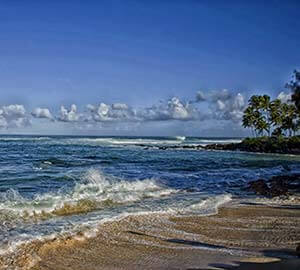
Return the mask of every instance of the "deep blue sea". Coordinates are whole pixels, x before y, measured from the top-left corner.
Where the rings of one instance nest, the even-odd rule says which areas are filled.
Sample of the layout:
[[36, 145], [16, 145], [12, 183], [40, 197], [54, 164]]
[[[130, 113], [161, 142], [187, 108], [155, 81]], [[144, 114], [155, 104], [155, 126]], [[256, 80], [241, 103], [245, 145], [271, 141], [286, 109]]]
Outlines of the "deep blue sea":
[[91, 231], [102, 222], [131, 214], [161, 212], [167, 212], [175, 214], [209, 214], [214, 212], [219, 205], [236, 197], [252, 196], [243, 190], [248, 181], [284, 173], [300, 171], [300, 158], [296, 156], [231, 152], [178, 149], [161, 150], [158, 146], [184, 145], [238, 142], [240, 138], [138, 137], [89, 137], [55, 136], [21, 136], [1, 135], [0, 140], [0, 253], [15, 248], [18, 244], [28, 241], [63, 235], [80, 231]]

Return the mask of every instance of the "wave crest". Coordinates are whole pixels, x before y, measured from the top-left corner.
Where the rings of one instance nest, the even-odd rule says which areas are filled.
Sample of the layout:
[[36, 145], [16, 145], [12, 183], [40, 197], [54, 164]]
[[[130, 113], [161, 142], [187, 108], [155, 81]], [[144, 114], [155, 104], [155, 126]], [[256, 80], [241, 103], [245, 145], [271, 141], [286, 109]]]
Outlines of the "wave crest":
[[71, 191], [60, 190], [55, 193], [51, 193], [39, 194], [32, 199], [24, 198], [18, 191], [11, 189], [4, 193], [0, 193], [0, 211], [11, 211], [15, 213], [19, 213], [22, 217], [38, 216], [59, 215], [68, 215], [81, 213], [113, 206], [126, 203], [139, 201], [148, 198], [154, 198], [168, 195], [175, 192], [175, 190], [167, 188], [154, 179], [135, 180], [130, 181], [103, 174], [100, 170], [90, 169], [83, 175], [82, 180], [75, 184]]
[[232, 200], [232, 195], [230, 194], [221, 194], [223, 195], [219, 195], [212, 197], [210, 197], [198, 203], [193, 204], [186, 208], [184, 211], [186, 214], [195, 213], [202, 215], [210, 215], [217, 214], [218, 210], [219, 207], [224, 204], [227, 203]]

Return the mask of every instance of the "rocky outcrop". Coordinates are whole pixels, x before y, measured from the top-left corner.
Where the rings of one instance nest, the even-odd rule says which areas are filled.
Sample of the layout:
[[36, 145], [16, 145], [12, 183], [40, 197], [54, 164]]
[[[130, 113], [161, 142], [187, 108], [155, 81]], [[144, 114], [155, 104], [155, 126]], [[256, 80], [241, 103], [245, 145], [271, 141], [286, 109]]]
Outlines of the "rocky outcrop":
[[299, 258], [300, 256], [300, 243], [299, 243], [296, 248], [296, 253], [298, 256]]
[[269, 187], [264, 179], [257, 179], [259, 180], [249, 182], [247, 189], [251, 191], [253, 191], [257, 194], [262, 195], [269, 195], [270, 188]]
[[292, 137], [270, 137], [248, 138], [244, 139], [241, 143], [219, 144], [211, 144], [204, 147], [204, 149], [209, 150], [227, 150], [234, 151], [238, 150], [239, 151], [254, 152], [269, 153], [292, 154], [296, 155], [300, 154], [300, 136], [296, 136]]
[[263, 179], [259, 179], [254, 181], [249, 182], [247, 188], [245, 189], [254, 192], [259, 195], [263, 195], [269, 197], [273, 197], [285, 195], [285, 196], [290, 194], [294, 192], [300, 192], [300, 174], [295, 174], [291, 175], [285, 175], [275, 176], [268, 180]]
[[201, 145], [168, 145], [158, 146], [152, 145], [140, 144], [136, 144], [136, 146], [138, 146], [142, 147], [146, 150], [151, 149], [168, 150], [197, 150], [204, 149], [205, 147]]
[[147, 150], [148, 149], [171, 150], [214, 150], [237, 151], [253, 152], [268, 153], [291, 154], [300, 155], [300, 136], [295, 136], [293, 137], [270, 137], [248, 138], [244, 139], [241, 143], [216, 144], [202, 145], [201, 144], [195, 145], [184, 144], [172, 145], [163, 145], [159, 146], [143, 144], [136, 144], [136, 146], [140, 146]]

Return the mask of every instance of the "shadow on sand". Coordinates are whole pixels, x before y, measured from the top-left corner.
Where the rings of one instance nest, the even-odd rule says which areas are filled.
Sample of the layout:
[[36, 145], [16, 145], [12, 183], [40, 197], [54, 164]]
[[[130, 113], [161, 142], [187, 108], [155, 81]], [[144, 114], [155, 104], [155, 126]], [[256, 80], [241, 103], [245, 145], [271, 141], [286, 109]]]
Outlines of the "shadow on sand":
[[[288, 250], [283, 249], [281, 250], [264, 250], [260, 252], [267, 258], [276, 258], [280, 259], [279, 261], [269, 262], [240, 262], [238, 261], [232, 262], [238, 266], [216, 263], [208, 265], [211, 267], [214, 267], [218, 269], [231, 270], [300, 270], [300, 259], [294, 251]], [[197, 247], [202, 247], [207, 249], [236, 250], [233, 248], [228, 249], [226, 246], [214, 245], [195, 241], [180, 239], [168, 239], [142, 233], [133, 231], [126, 231], [128, 233], [136, 235], [145, 236], [162, 240], [166, 242]], [[185, 270], [204, 270], [206, 269], [200, 268], [189, 268]]]
[[230, 270], [299, 270], [300, 268], [300, 258], [296, 256], [298, 255], [294, 252], [290, 250], [286, 250], [282, 249], [284, 250], [266, 250], [262, 251], [262, 252], [265, 257], [272, 258], [276, 258], [280, 259], [279, 261], [269, 262], [237, 262], [239, 261], [233, 262], [238, 265], [236, 266], [220, 264], [212, 264], [209, 266], [215, 267], [219, 269]]

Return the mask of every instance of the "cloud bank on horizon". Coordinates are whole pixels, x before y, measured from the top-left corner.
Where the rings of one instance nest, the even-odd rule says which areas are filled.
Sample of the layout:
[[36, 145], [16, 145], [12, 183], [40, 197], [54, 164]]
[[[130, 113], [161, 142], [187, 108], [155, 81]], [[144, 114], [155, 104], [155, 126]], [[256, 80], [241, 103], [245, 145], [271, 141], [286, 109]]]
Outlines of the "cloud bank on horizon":
[[[62, 104], [58, 112], [53, 112], [48, 108], [37, 107], [30, 112], [21, 104], [13, 104], [0, 107], [0, 129], [3, 130], [28, 128], [33, 127], [38, 119], [51, 122], [55, 124], [60, 122], [65, 123], [70, 127], [80, 129], [84, 128], [103, 129], [112, 127], [117, 130], [120, 126], [125, 124], [130, 127], [130, 125], [137, 124], [160, 122], [187, 122], [199, 123], [207, 120], [224, 121], [230, 122], [230, 126], [241, 127], [243, 112], [247, 105], [247, 99], [245, 94], [231, 92], [226, 89], [218, 91], [213, 91], [206, 93], [202, 91], [198, 91], [193, 100], [186, 101], [182, 100], [177, 97], [173, 97], [166, 101], [162, 101], [149, 107], [134, 108], [125, 103], [117, 103], [107, 104], [102, 102], [95, 104], [86, 104], [84, 111], [79, 111], [76, 104], [72, 104], [69, 108]], [[277, 97], [283, 102], [287, 102], [292, 97], [290, 93], [281, 92]]]

